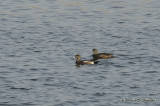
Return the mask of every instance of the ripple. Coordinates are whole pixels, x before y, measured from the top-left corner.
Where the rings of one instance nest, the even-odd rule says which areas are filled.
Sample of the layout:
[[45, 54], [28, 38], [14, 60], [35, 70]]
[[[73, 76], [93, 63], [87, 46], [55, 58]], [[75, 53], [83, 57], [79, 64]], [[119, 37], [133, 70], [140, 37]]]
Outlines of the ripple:
[[131, 89], [136, 89], [141, 87], [135, 86], [130, 86]]
[[1, 65], [0, 68], [5, 68], [9, 66], [6, 65]]
[[0, 103], [1, 106], [19, 106], [16, 104], [11, 104], [7, 102], [3, 102], [5, 103]]
[[39, 53], [43, 51], [37, 50], [33, 51], [37, 53]]
[[38, 71], [40, 69], [36, 68], [30, 68], [31, 71]]
[[123, 87], [120, 85], [116, 85], [112, 86], [117, 88], [118, 87]]
[[155, 62], [160, 63], [160, 60], [152, 60]]
[[158, 71], [145, 71], [147, 72], [143, 72], [146, 73], [158, 73]]
[[137, 64], [134, 62], [130, 62], [132, 61], [128, 62], [128, 64]]
[[37, 81], [39, 79], [33, 79], [35, 78], [31, 79], [28, 79], [32, 81]]
[[132, 75], [128, 72], [121, 72], [121, 75], [126, 76]]
[[77, 86], [74, 86], [71, 88], [76, 89], [83, 89]]
[[107, 94], [103, 92], [102, 93], [98, 92], [92, 95], [97, 96], [105, 96]]
[[112, 66], [120, 68], [121, 67], [127, 67], [125, 65], [115, 64], [112, 65]]
[[16, 57], [16, 55], [14, 55], [10, 54], [12, 55], [7, 55], [7, 57]]
[[23, 103], [20, 105], [25, 106], [30, 106], [31, 105], [32, 106], [37, 105], [32, 102], [26, 102], [28, 103]]
[[160, 93], [151, 93], [148, 95], [153, 96], [158, 96]]
[[118, 21], [120, 22], [116, 22], [119, 24], [124, 24], [126, 22]]
[[10, 87], [10, 89], [14, 89], [21, 90], [31, 90], [27, 88], [23, 88], [19, 87], [20, 88], [16, 87]]

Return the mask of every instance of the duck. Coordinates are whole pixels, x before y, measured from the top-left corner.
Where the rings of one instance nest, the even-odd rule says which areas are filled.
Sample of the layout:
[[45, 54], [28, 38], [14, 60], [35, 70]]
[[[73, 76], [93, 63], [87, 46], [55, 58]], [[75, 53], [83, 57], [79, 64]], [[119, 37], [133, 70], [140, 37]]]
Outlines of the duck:
[[82, 65], [93, 64], [97, 64], [99, 62], [96, 60], [81, 60], [81, 57], [78, 53], [76, 56], [75, 54], [76, 62], [74, 62], [78, 65]]
[[113, 54], [111, 53], [98, 53], [98, 51], [95, 47], [93, 50], [92, 48], [93, 55], [92, 53], [93, 59], [93, 60], [104, 59], [112, 58], [113, 56]]

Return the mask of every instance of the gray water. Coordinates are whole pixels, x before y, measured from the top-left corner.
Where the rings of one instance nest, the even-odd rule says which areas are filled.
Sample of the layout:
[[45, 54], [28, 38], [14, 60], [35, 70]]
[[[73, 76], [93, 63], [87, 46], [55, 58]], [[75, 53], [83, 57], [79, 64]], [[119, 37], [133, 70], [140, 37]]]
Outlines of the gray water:
[[[0, 3], [0, 106], [160, 106], [160, 25], [160, 0], [78, 0], [8, 0], [1, 0]], [[93, 48], [97, 48], [100, 52], [113, 53], [115, 58], [100, 60], [98, 64], [94, 65], [88, 65], [76, 67], [75, 62], [74, 55], [79, 53], [82, 57], [82, 59], [91, 59], [92, 51]]]

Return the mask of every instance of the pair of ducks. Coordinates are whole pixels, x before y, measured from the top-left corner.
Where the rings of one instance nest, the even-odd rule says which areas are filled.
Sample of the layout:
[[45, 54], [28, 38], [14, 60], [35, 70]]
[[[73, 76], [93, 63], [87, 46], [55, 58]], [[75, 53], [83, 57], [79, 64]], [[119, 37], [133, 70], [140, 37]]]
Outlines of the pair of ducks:
[[75, 55], [76, 61], [75, 63], [78, 65], [92, 64], [97, 64], [98, 63], [98, 59], [105, 59], [113, 57], [113, 54], [109, 53], [98, 53], [98, 50], [94, 48], [92, 51], [94, 53], [92, 54], [93, 58], [92, 60], [81, 60], [81, 56], [79, 54]]

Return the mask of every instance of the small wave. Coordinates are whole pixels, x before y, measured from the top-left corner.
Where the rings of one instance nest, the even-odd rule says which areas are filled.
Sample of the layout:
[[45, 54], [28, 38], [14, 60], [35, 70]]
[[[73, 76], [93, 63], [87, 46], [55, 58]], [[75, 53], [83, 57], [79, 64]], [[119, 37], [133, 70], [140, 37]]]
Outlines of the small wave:
[[29, 88], [25, 88], [21, 87], [23, 88], [19, 87], [21, 88], [15, 87], [10, 87], [10, 89], [14, 89], [23, 90], [30, 90]]
[[105, 96], [107, 94], [103, 92], [102, 93], [98, 92], [92, 95], [97, 96]]
[[143, 72], [146, 73], [159, 73], [156, 71], [145, 71], [147, 72]]

